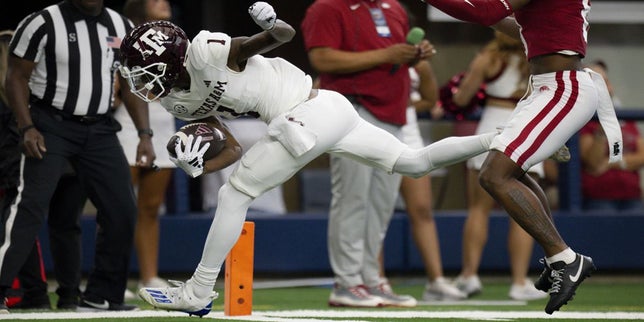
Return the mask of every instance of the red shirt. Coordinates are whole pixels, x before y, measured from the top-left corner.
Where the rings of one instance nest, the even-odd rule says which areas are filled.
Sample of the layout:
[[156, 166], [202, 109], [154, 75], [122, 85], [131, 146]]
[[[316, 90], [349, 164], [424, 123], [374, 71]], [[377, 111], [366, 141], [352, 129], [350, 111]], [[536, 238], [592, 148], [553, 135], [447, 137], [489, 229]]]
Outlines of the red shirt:
[[588, 28], [589, 30], [588, 15], [590, 8], [590, 0], [533, 0], [522, 8], [515, 11], [516, 22], [521, 26], [521, 34], [527, 49], [526, 55], [528, 59], [536, 56], [555, 53], [564, 50], [571, 50], [584, 57], [586, 52]]
[[[328, 47], [339, 50], [358, 52], [388, 47], [394, 44], [406, 42], [406, 36], [409, 30], [408, 19], [405, 11], [397, 1], [393, 0], [359, 1], [353, 0], [317, 0], [308, 8], [301, 27], [305, 45], [307, 51], [316, 47]], [[374, 68], [359, 72], [347, 74], [320, 74], [320, 87], [326, 89], [333, 90], [346, 95], [354, 95], [358, 97], [359, 102], [367, 108], [375, 117], [384, 122], [401, 125], [406, 124], [406, 110], [410, 88], [410, 81], [407, 66], [400, 66], [394, 74], [389, 74], [393, 66], [389, 64], [383, 64]], [[380, 8], [384, 15], [391, 35], [387, 37], [380, 36], [376, 30], [376, 26], [368, 8]]]
[[[619, 169], [611, 169], [598, 176], [593, 176], [582, 170], [582, 185], [583, 197], [592, 199], [613, 200], [639, 199], [641, 196], [640, 177], [638, 171], [627, 171]], [[620, 121], [623, 140], [624, 154], [632, 153], [637, 150], [637, 144], [640, 134], [637, 126], [635, 122], [631, 121], [626, 122]], [[600, 127], [599, 123], [595, 121], [591, 121], [579, 131], [581, 135], [592, 135], [595, 130]], [[606, 154], [608, 154], [607, 148], [606, 146]]]

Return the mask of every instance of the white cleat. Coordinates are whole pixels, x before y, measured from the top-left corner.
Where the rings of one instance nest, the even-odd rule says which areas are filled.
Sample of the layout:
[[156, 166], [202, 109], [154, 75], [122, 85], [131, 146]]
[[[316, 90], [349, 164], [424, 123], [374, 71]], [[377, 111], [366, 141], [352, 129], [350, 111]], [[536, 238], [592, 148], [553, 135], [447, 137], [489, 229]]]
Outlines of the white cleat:
[[547, 298], [548, 294], [535, 288], [534, 284], [530, 280], [526, 280], [523, 285], [513, 284], [510, 289], [509, 293], [509, 297], [515, 300], [524, 300], [526, 301]]
[[482, 292], [482, 284], [477, 274], [469, 277], [458, 276], [454, 281], [454, 285], [461, 291], [465, 293], [469, 297], [471, 297], [478, 294]]
[[424, 301], [455, 301], [464, 300], [468, 297], [466, 293], [460, 290], [455, 286], [450, 283], [447, 279], [443, 277], [438, 277], [435, 281], [427, 283], [424, 291], [422, 297]]
[[156, 308], [169, 310], [180, 311], [201, 317], [207, 314], [211, 311], [212, 301], [218, 297], [218, 293], [213, 291], [209, 297], [203, 299], [196, 297], [192, 291], [191, 284], [191, 280], [185, 283], [171, 280], [169, 282], [175, 287], [164, 287], [160, 288], [144, 287], [139, 290], [139, 296], [146, 302]]

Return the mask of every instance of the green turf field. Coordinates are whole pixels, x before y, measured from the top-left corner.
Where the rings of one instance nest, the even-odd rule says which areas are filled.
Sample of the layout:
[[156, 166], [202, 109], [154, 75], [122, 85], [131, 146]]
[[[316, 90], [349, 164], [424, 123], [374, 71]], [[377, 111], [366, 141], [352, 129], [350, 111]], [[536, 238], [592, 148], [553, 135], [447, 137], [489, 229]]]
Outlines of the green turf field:
[[[564, 319], [570, 321], [599, 321], [644, 320], [644, 277], [634, 276], [598, 276], [589, 279], [580, 286], [573, 301], [551, 316], [542, 312], [546, 299], [527, 302], [511, 301], [507, 297], [509, 278], [492, 277], [483, 279], [485, 292], [467, 301], [456, 303], [422, 303], [416, 308], [347, 309], [329, 308], [326, 303], [330, 290], [330, 285], [299, 287], [259, 289], [254, 290], [253, 307], [253, 315], [242, 317], [227, 317], [223, 315], [223, 298], [217, 299], [214, 303], [213, 311], [203, 319], [225, 319], [231, 321], [544, 321], [552, 319]], [[97, 322], [118, 321], [196, 321], [197, 317], [189, 317], [182, 313], [156, 310], [141, 301], [134, 301], [142, 310], [137, 312], [99, 313], [84, 313], [57, 311], [41, 312], [24, 312], [16, 309], [7, 315], [0, 315], [0, 320], [21, 321], [25, 320], [54, 321], [78, 319]], [[408, 279], [392, 278], [392, 283], [398, 293], [411, 294], [420, 299], [423, 286], [422, 279]], [[55, 295], [51, 297], [55, 304]]]

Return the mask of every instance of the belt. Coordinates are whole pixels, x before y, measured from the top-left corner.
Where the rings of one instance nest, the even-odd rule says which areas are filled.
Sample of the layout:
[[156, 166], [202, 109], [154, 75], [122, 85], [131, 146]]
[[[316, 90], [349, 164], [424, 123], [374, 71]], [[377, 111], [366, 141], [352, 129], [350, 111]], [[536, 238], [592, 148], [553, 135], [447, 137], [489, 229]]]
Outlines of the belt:
[[71, 120], [82, 123], [87, 124], [93, 124], [98, 122], [106, 118], [106, 116], [104, 115], [91, 115], [93, 116], [85, 115], [86, 116], [78, 115], [73, 115], [69, 116], [66, 116], [68, 117], [63, 116], [64, 119]]
[[74, 115], [64, 112], [53, 107], [48, 107], [37, 105], [32, 103], [31, 105], [51, 114], [55, 118], [60, 120], [64, 120], [71, 121], [88, 125], [94, 124], [104, 120], [108, 118], [108, 114], [88, 115]]
[[74, 115], [64, 111], [58, 109], [48, 104], [43, 103], [41, 100], [33, 95], [30, 95], [30, 99], [29, 99], [31, 107], [36, 107], [60, 120], [65, 120], [72, 121], [88, 125], [91, 124], [97, 123], [108, 118], [109, 116], [108, 114], [86, 115]]

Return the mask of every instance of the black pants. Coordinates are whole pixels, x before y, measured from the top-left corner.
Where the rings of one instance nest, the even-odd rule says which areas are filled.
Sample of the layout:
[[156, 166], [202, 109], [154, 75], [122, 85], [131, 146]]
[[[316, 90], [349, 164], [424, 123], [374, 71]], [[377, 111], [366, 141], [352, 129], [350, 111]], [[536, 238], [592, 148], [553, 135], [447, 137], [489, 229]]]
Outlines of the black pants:
[[[56, 291], [59, 297], [71, 300], [76, 299], [80, 295], [81, 265], [81, 237], [80, 220], [86, 197], [78, 179], [74, 173], [71, 171], [61, 177], [49, 207], [48, 230], [50, 244], [56, 279], [59, 285]], [[31, 251], [18, 274], [22, 296], [26, 299], [47, 296], [47, 282], [45, 277], [41, 250], [36, 240]], [[0, 197], [3, 213], [13, 201], [17, 195], [16, 186], [5, 190], [6, 196]]]
[[[24, 262], [43, 223], [55, 190], [68, 162], [71, 163], [87, 195], [97, 209], [96, 249], [93, 267], [89, 275], [87, 287], [84, 296], [122, 304], [128, 276], [129, 263], [132, 247], [136, 212], [136, 208], [128, 164], [116, 134], [120, 127], [110, 116], [93, 123], [84, 123], [65, 118], [51, 108], [31, 107], [32, 118], [36, 127], [44, 137], [47, 150], [43, 159], [27, 158], [23, 157], [21, 163], [21, 184], [14, 204], [3, 216], [4, 227], [0, 233], [3, 244], [0, 248], [0, 287], [8, 288]], [[9, 233], [8, 244], [4, 233]]]

